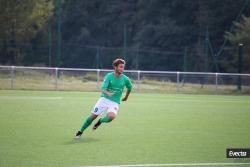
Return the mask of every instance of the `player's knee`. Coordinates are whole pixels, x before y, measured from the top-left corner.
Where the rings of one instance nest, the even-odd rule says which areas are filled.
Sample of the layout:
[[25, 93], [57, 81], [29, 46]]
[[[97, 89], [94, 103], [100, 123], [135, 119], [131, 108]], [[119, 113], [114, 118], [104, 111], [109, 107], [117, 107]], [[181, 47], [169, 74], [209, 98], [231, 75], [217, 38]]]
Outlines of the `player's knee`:
[[109, 118], [111, 121], [115, 119], [115, 116], [109, 116]]
[[108, 116], [111, 121], [115, 119], [116, 115], [113, 113], [109, 113]]
[[89, 116], [93, 119], [91, 120], [95, 120], [96, 119], [98, 115], [92, 114]]

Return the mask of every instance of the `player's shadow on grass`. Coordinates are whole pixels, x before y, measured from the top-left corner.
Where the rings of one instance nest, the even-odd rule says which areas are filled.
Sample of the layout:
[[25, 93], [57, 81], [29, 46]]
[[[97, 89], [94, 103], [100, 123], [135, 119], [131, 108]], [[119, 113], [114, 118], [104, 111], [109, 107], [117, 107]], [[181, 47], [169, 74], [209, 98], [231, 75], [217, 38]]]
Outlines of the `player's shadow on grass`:
[[101, 141], [99, 139], [88, 137], [83, 137], [85, 138], [77, 139], [72, 139], [69, 141], [63, 143], [66, 145], [75, 144], [84, 143], [88, 143]]

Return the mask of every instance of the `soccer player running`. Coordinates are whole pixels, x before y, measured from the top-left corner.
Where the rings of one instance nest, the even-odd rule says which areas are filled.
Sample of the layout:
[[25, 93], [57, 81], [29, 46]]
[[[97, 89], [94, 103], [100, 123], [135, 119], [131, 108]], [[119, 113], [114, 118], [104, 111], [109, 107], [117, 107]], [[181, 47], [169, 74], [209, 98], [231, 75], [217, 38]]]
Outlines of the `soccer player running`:
[[99, 119], [97, 123], [93, 126], [93, 130], [95, 130], [103, 123], [108, 123], [115, 119], [118, 113], [120, 101], [125, 86], [127, 89], [126, 94], [124, 98], [122, 98], [122, 102], [127, 100], [132, 89], [132, 84], [130, 80], [127, 76], [123, 74], [125, 66], [125, 61], [122, 59], [117, 59], [113, 61], [114, 72], [107, 73], [102, 84], [101, 89], [101, 98], [98, 100], [93, 109], [90, 116], [87, 117], [79, 131], [75, 134], [75, 138], [78, 139], [80, 138], [82, 134], [88, 126], [90, 126], [93, 121], [94, 120], [101, 114], [106, 111], [107, 111], [107, 113], [105, 117]]

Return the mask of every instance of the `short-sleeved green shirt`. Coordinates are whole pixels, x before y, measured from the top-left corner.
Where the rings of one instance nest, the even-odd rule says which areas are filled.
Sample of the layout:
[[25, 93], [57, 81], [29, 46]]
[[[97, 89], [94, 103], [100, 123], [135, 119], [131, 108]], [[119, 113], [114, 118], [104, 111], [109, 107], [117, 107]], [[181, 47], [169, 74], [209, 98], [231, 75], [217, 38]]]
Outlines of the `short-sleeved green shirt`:
[[102, 92], [101, 97], [104, 97], [119, 104], [120, 104], [121, 97], [125, 86], [130, 92], [132, 89], [132, 84], [130, 80], [126, 75], [122, 74], [121, 74], [119, 78], [116, 78], [114, 72], [109, 72], [111, 73], [106, 74], [103, 82], [101, 88], [103, 90], [105, 90], [115, 93], [111, 96], [109, 96], [103, 93]]

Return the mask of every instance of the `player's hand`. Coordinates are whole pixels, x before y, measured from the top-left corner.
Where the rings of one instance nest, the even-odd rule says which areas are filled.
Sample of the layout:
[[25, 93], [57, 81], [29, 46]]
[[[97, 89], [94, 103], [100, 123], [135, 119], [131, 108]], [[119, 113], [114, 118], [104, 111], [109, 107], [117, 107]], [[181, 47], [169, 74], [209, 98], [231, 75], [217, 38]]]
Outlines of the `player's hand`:
[[127, 101], [127, 99], [129, 98], [125, 97], [121, 100], [123, 101]]
[[106, 94], [109, 96], [113, 96], [115, 94], [112, 92], [107, 92]]

